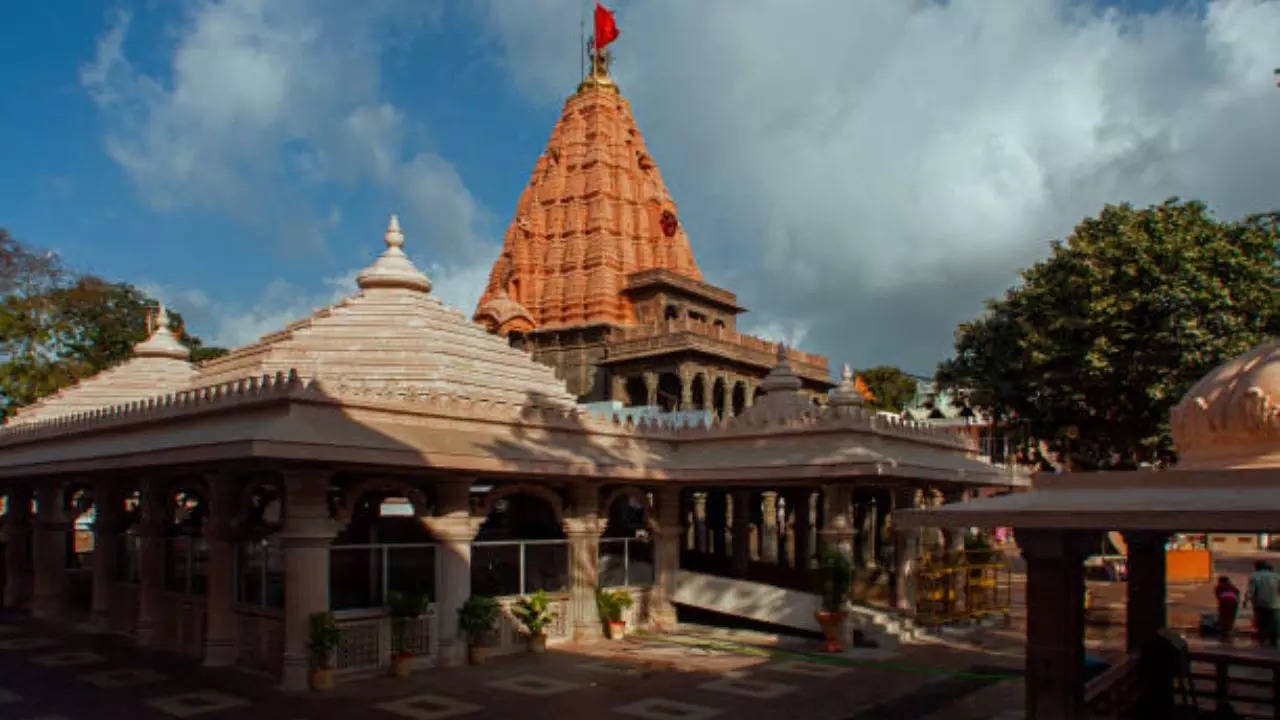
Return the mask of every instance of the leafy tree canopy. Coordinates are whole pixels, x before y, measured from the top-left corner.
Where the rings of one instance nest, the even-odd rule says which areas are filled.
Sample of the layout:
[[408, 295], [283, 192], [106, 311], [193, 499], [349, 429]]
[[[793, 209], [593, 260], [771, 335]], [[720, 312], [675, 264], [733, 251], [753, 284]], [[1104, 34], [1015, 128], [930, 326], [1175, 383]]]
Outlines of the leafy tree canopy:
[[988, 301], [986, 313], [956, 330], [955, 356], [938, 366], [939, 385], [968, 391], [970, 403], [988, 410], [997, 421], [1020, 418], [1074, 469], [1133, 469], [1139, 462], [1168, 463], [1175, 459], [1168, 426], [1169, 412], [1195, 381], [1219, 364], [1280, 332], [1280, 213], [1257, 214], [1236, 222], [1217, 222], [1202, 202], [1172, 200], [1140, 210], [1127, 205], [1106, 206], [1098, 217], [1084, 219], [1064, 242], [1051, 243], [1051, 256], [1022, 273], [1022, 282], [999, 300]]
[[917, 379], [894, 366], [877, 366], [864, 370], [860, 370], [856, 373], [862, 377], [875, 399], [869, 404], [873, 409], [900, 412], [915, 396], [917, 389]]
[[[147, 338], [147, 315], [158, 303], [129, 283], [110, 283], [94, 276], [74, 274], [63, 267], [56, 254], [33, 252], [0, 228], [0, 402], [5, 415], [59, 389], [129, 359], [133, 345]], [[180, 314], [167, 312], [171, 327], [177, 329], [178, 339], [192, 351], [193, 362], [226, 353], [222, 348], [207, 347], [197, 338], [184, 332]]]

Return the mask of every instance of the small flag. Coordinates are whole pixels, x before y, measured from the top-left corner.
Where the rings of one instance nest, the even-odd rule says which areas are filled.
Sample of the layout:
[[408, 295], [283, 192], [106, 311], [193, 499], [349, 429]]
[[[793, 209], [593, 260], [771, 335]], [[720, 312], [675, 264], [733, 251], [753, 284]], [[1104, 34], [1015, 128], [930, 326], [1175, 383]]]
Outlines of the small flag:
[[597, 2], [595, 9], [594, 19], [595, 29], [595, 36], [594, 45], [597, 50], [602, 49], [619, 36], [619, 31], [613, 13]]

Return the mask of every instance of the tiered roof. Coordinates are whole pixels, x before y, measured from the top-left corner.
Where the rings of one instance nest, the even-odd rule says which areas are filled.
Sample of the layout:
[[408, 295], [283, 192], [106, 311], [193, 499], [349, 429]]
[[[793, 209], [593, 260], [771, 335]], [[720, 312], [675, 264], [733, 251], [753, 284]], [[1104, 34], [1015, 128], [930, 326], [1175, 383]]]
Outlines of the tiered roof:
[[675, 204], [635, 122], [629, 104], [609, 79], [592, 77], [569, 98], [521, 198], [474, 318], [501, 333], [513, 328], [512, 322], [526, 322], [538, 328], [592, 324], [626, 324], [634, 321], [630, 300], [623, 294], [629, 273], [660, 268], [697, 281], [702, 279]]

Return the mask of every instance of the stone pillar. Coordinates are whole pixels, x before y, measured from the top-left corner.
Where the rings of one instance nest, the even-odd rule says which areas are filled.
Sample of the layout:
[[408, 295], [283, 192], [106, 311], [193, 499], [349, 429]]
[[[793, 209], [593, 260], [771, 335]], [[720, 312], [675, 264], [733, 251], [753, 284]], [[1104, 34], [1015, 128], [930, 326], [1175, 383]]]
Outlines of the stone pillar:
[[754, 404], [754, 399], [755, 391], [758, 385], [754, 383], [746, 383], [744, 393], [744, 408], [751, 408]]
[[866, 568], [872, 568], [876, 566], [877, 525], [877, 506], [874, 495], [867, 495], [863, 501], [857, 504], [857, 565]]
[[151, 478], [143, 481], [139, 492], [141, 504], [137, 528], [139, 539], [138, 564], [139, 577], [138, 588], [138, 609], [135, 630], [136, 642], [143, 646], [159, 645], [158, 626], [164, 589], [165, 533], [169, 520], [169, 505], [171, 501], [167, 494], [167, 485], [163, 479]]
[[1128, 572], [1126, 614], [1126, 645], [1130, 653], [1139, 652], [1167, 623], [1166, 586], [1166, 553], [1165, 546], [1170, 534], [1153, 531], [1126, 531], [1123, 536], [1128, 546]]
[[732, 409], [732, 402], [733, 388], [729, 376], [722, 376], [723, 386], [724, 390], [720, 409], [719, 410], [721, 418], [728, 418], [733, 416]]
[[810, 560], [814, 551], [810, 544], [810, 538], [812, 526], [811, 505], [812, 492], [804, 488], [801, 492], [792, 496], [795, 523], [793, 536], [794, 554], [793, 567], [802, 569], [810, 567]]
[[458, 630], [458, 612], [471, 593], [471, 544], [479, 525], [471, 518], [469, 498], [473, 479], [449, 479], [435, 485], [436, 501], [436, 515], [421, 520], [437, 541], [438, 584], [436, 601], [440, 640], [439, 647], [440, 663], [445, 666], [458, 666], [466, 663], [468, 639]]
[[310, 664], [309, 639], [309, 624], [312, 613], [329, 611], [329, 549], [338, 527], [329, 514], [328, 493], [331, 473], [326, 470], [283, 470], [284, 498], [284, 523], [278, 535], [283, 549], [285, 576], [284, 651], [281, 689], [288, 691], [303, 691], [307, 689]]
[[620, 402], [625, 406], [628, 401], [626, 389], [626, 377], [621, 375], [612, 375], [610, 381], [610, 399], [615, 402]]
[[62, 614], [67, 599], [68, 585], [66, 570], [67, 541], [71, 525], [67, 515], [65, 490], [60, 484], [48, 483], [37, 488], [37, 514], [33, 539], [34, 590], [32, 601], [32, 616], [39, 618], [55, 618]]
[[681, 392], [679, 410], [688, 411], [693, 409], [692, 388], [692, 375], [689, 371], [682, 370], [679, 375], [681, 386]]
[[680, 490], [679, 486], [665, 485], [657, 492], [658, 528], [655, 539], [656, 580], [653, 590], [653, 606], [651, 610], [653, 622], [660, 628], [670, 628], [676, 625], [676, 614], [672, 599], [675, 593], [677, 575], [679, 567], [680, 509]]
[[599, 538], [604, 526], [599, 515], [599, 496], [597, 484], [583, 482], [571, 486], [571, 503], [563, 523], [564, 531], [569, 541], [570, 559], [570, 614], [569, 623], [572, 637], [578, 641], [597, 639], [601, 636], [601, 627], [595, 599], [595, 590], [598, 584], [598, 568]]
[[99, 480], [94, 484], [93, 495], [95, 508], [93, 565], [91, 612], [91, 627], [98, 632], [110, 631], [110, 617], [115, 578], [115, 563], [119, 547], [123, 513], [122, 498], [118, 482], [110, 480]]
[[658, 406], [658, 396], [659, 378], [656, 372], [649, 371], [644, 371], [643, 378], [646, 389], [646, 406]]
[[209, 474], [205, 476], [210, 503], [209, 512], [203, 532], [208, 554], [204, 662], [206, 666], [233, 666], [237, 658], [235, 613], [233, 609], [235, 540], [233, 530], [239, 502], [239, 487], [234, 477], [224, 474]]
[[[896, 609], [907, 614], [913, 614], [915, 610], [915, 575], [918, 563], [920, 531], [915, 529], [894, 528], [893, 604]], [[899, 488], [894, 490], [894, 510], [906, 510], [916, 507], [918, 492], [912, 488]]]
[[1096, 534], [1080, 531], [1019, 529], [1015, 531], [1019, 547], [1027, 565], [1026, 605], [1028, 614], [1026, 635], [1025, 708], [1027, 720], [1066, 720], [1084, 717], [1084, 597], [1083, 560], [1097, 548]]
[[30, 598], [28, 551], [31, 541], [31, 489], [18, 485], [10, 485], [7, 495], [7, 510], [4, 520], [4, 532], [6, 545], [4, 561], [6, 565], [4, 595], [4, 607], [11, 609], [18, 609], [26, 605]]
[[694, 505], [693, 516], [693, 549], [701, 553], [706, 553], [708, 549], [707, 504], [707, 493], [703, 491], [692, 493]]
[[761, 561], [775, 564], [779, 562], [778, 548], [779, 544], [778, 513], [777, 503], [778, 495], [776, 491], [769, 490], [762, 492], [762, 528], [760, 538], [760, 553]]
[[750, 532], [751, 528], [749, 504], [750, 500], [750, 491], [739, 489], [732, 492], [732, 565], [734, 577], [743, 579], [747, 577], [750, 555]]
[[850, 509], [852, 499], [853, 487], [847, 484], [823, 485], [824, 515], [824, 522], [819, 534], [823, 547], [829, 547], [841, 553], [851, 560], [853, 556], [854, 531]]
[[[955, 595], [954, 606], [958, 611], [967, 612], [967, 600], [966, 596], [968, 571], [965, 566], [967, 562], [967, 556], [965, 552], [965, 538], [967, 534], [967, 527], [954, 527], [944, 529], [945, 541], [945, 554], [950, 562], [956, 563], [957, 569], [953, 579], [953, 588]], [[967, 490], [955, 490], [948, 492], [945, 496], [947, 503], [956, 503], [963, 502], [967, 496]]]

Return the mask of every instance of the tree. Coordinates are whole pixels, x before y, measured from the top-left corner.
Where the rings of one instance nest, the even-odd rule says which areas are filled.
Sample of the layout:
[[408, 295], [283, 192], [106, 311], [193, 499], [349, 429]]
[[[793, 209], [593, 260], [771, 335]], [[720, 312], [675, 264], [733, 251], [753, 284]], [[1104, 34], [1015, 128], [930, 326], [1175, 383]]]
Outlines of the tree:
[[1144, 209], [1107, 205], [1097, 218], [1085, 218], [1065, 241], [1051, 243], [1051, 256], [1022, 273], [1022, 283], [999, 300], [988, 301], [985, 315], [957, 327], [955, 356], [939, 365], [937, 376], [940, 386], [969, 391], [969, 400], [999, 421], [1018, 418], [1072, 467], [1130, 469], [1145, 461], [1164, 465], [1175, 459], [1168, 427], [1168, 413], [1196, 380], [1220, 363], [1280, 332], [1280, 213], [1254, 215], [1237, 222], [1217, 222], [1202, 202], [1170, 200]]
[[[61, 388], [129, 359], [134, 345], [147, 337], [147, 313], [153, 312], [158, 302], [128, 283], [110, 283], [94, 276], [76, 275], [63, 269], [57, 255], [33, 253], [0, 229], [0, 286], [7, 289], [0, 301], [0, 400], [5, 415]], [[191, 349], [193, 361], [225, 354], [225, 349], [208, 347], [183, 331], [180, 315], [169, 312], [170, 326], [178, 329], [178, 340]]]
[[917, 380], [895, 366], [878, 366], [867, 369], [858, 371], [858, 375], [864, 380], [868, 388], [875, 398], [870, 404], [873, 409], [900, 412], [914, 397], [917, 390]]

